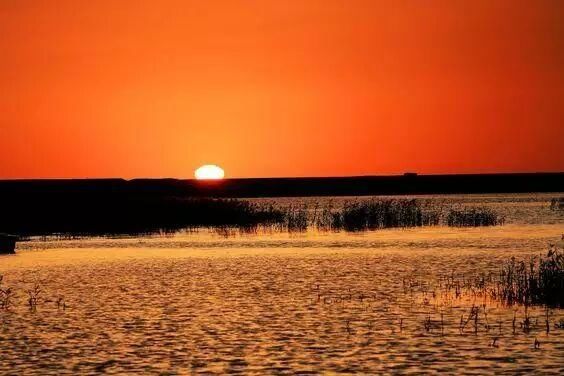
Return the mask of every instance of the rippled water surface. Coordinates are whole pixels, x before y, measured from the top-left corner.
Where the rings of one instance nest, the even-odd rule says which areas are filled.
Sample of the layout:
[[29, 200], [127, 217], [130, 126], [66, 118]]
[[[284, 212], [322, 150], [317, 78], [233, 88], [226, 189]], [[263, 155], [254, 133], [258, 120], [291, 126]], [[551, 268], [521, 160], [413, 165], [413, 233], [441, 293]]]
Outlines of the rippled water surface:
[[[0, 256], [0, 273], [5, 277], [1, 284], [16, 291], [10, 310], [0, 310], [0, 374], [152, 373], [190, 374], [195, 373], [385, 373], [535, 373], [562, 374], [564, 370], [564, 329], [558, 328], [564, 312], [557, 309], [548, 310], [549, 334], [546, 330], [546, 310], [537, 308], [527, 310], [533, 324], [529, 333], [520, 328], [525, 316], [524, 307], [507, 307], [468, 292], [457, 298], [442, 294], [438, 281], [445, 276], [469, 277], [498, 270], [500, 263], [514, 256], [522, 260], [545, 252], [548, 242], [557, 240], [564, 231], [564, 213], [549, 210], [549, 199], [563, 194], [545, 195], [446, 196], [424, 199], [452, 204], [493, 206], [506, 216], [507, 224], [499, 227], [463, 229], [442, 227], [379, 231], [356, 234], [311, 232], [303, 234], [271, 233], [231, 234], [203, 231], [172, 236], [116, 239], [35, 240], [19, 244], [16, 256]], [[473, 305], [481, 307], [479, 323], [460, 329], [461, 318], [467, 318]], [[41, 290], [36, 310], [29, 310], [27, 291], [38, 285]], [[279, 199], [279, 205], [313, 203], [315, 199]], [[406, 280], [419, 282], [407, 289]], [[332, 199], [338, 206], [344, 199]], [[535, 338], [541, 345], [535, 349]]]

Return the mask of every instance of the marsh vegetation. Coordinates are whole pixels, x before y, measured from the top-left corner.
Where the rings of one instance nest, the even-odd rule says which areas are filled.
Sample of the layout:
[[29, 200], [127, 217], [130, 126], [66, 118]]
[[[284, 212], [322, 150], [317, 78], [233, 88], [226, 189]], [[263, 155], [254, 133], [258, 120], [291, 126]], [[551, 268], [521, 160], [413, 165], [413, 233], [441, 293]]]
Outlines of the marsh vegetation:
[[499, 274], [499, 280], [496, 286], [495, 296], [499, 296], [502, 300], [508, 304], [537, 305], [544, 305], [550, 307], [564, 308], [564, 254], [555, 248], [551, 248], [546, 255], [542, 255], [537, 257], [533, 257], [527, 262], [523, 260], [519, 261], [513, 258], [509, 261], [505, 262]]
[[272, 202], [254, 202], [250, 200], [202, 198], [164, 198], [157, 196], [150, 199], [146, 198], [140, 199], [130, 198], [118, 201], [82, 202], [59, 206], [50, 202], [40, 202], [18, 211], [16, 216], [0, 216], [0, 230], [22, 236], [53, 236], [72, 237], [153, 234], [158, 233], [172, 233], [184, 229], [207, 228], [235, 228], [244, 231], [252, 231], [258, 228], [267, 228], [293, 232], [300, 232], [315, 229], [323, 231], [345, 231], [352, 232], [396, 228], [405, 228], [442, 225], [455, 226], [490, 226], [504, 224], [503, 216], [488, 208], [474, 207], [460, 209], [456, 207], [434, 206], [417, 199], [360, 199], [347, 201], [338, 207], [329, 202], [321, 204], [280, 206]]
[[459, 227], [473, 227], [490, 226], [501, 225], [504, 223], [505, 219], [491, 209], [485, 208], [465, 208], [463, 209], [450, 209], [447, 214], [445, 222], [448, 226]]
[[[166, 236], [38, 238], [20, 243], [17, 256], [3, 256], [0, 265], [0, 345], [3, 349], [0, 373], [166, 373], [247, 374], [298, 373], [456, 373], [464, 370], [470, 373], [507, 373], [544, 371], [558, 374], [564, 368], [564, 311], [561, 307], [562, 251], [546, 252], [546, 245], [560, 238], [562, 219], [560, 213], [549, 210], [550, 197], [473, 197], [449, 198], [355, 198], [319, 200], [245, 200], [248, 204], [221, 201], [205, 205], [230, 205], [245, 218], [257, 218], [255, 208], [265, 215], [250, 226], [224, 226], [190, 227], [190, 231], [166, 232]], [[507, 219], [508, 226], [445, 227], [450, 210], [464, 211], [469, 208], [488, 209]]]

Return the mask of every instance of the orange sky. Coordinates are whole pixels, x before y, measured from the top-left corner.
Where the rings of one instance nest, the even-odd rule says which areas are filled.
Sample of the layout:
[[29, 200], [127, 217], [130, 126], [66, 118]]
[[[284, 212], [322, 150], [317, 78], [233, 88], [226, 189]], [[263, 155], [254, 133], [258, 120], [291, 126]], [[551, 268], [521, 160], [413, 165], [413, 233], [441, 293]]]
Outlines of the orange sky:
[[212, 162], [225, 168], [228, 177], [305, 176], [387, 174], [415, 171], [422, 173], [453, 173], [529, 171], [564, 171], [564, 2], [559, 0], [413, 1], [341, 0], [137, 1], [49, 1], [0, 0], [0, 178], [93, 177], [191, 177], [196, 166]]

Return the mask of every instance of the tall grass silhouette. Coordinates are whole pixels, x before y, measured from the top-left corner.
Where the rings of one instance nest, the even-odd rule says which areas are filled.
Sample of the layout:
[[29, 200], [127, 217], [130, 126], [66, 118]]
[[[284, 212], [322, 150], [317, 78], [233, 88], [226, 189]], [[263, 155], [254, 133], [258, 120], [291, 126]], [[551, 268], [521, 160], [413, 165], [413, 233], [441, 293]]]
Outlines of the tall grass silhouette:
[[446, 225], [453, 227], [469, 227], [492, 226], [504, 224], [504, 218], [489, 208], [465, 208], [463, 209], [451, 209], [446, 216]]
[[411, 227], [423, 226], [423, 214], [420, 206], [417, 200], [372, 200], [361, 202], [357, 202], [347, 203], [341, 211], [332, 217], [332, 225], [334, 228], [339, 227], [347, 231], [354, 231], [373, 230], [386, 228]]
[[546, 255], [531, 259], [528, 263], [524, 261], [517, 261], [513, 258], [502, 266], [499, 282], [497, 284], [497, 294], [508, 304], [539, 305], [546, 305], [550, 307], [555, 307], [564, 308], [564, 254], [553, 247]]

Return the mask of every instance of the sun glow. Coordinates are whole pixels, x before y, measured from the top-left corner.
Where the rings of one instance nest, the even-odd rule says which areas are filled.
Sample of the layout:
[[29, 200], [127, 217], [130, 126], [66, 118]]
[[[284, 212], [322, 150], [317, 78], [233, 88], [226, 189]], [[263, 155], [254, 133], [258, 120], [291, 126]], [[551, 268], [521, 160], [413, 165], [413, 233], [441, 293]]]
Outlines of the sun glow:
[[218, 180], [224, 178], [224, 170], [218, 166], [214, 165], [204, 165], [195, 170], [195, 178], [199, 180]]

